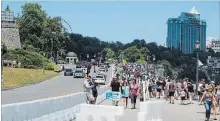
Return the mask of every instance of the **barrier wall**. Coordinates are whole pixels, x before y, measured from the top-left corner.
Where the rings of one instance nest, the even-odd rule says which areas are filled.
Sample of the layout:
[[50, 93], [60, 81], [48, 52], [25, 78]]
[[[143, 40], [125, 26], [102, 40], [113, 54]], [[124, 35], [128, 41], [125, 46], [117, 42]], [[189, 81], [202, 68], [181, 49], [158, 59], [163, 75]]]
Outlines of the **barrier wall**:
[[[75, 93], [63, 96], [56, 97], [45, 99], [30, 101], [25, 102], [17, 103], [2, 105], [2, 121], [68, 121], [74, 119], [75, 119], [76, 115], [75, 115], [80, 109], [80, 104], [87, 103], [87, 97], [85, 92], [78, 92], [80, 93]], [[105, 86], [99, 88], [98, 91], [99, 96], [98, 96], [97, 100], [97, 104], [98, 104], [105, 100], [105, 92], [109, 89], [109, 85], [105, 85]], [[112, 75], [110, 75], [109, 78], [112, 78]]]
[[76, 121], [120, 121], [120, 119], [124, 114], [124, 107], [120, 106], [117, 107], [113, 106], [98, 105], [94, 105], [82, 104], [81, 107], [80, 113], [77, 113], [76, 117]]

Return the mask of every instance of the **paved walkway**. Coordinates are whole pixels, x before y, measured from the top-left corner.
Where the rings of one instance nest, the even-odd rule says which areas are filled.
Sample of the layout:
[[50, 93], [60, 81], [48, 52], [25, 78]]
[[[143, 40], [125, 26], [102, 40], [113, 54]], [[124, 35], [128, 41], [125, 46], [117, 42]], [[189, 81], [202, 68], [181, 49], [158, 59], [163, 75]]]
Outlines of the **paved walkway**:
[[[199, 105], [198, 102], [194, 101], [194, 104], [182, 105], [180, 105], [180, 100], [176, 100], [175, 103], [176, 104], [171, 104], [167, 101], [165, 101], [164, 110], [163, 121], [204, 121], [205, 114], [205, 110], [203, 105]], [[129, 101], [128, 108], [123, 111], [125, 111], [124, 114], [125, 114], [121, 121], [137, 121], [137, 115], [139, 111], [139, 101], [137, 101], [137, 109], [130, 109], [130, 99]], [[110, 105], [112, 104], [111, 101], [107, 100], [106, 100], [99, 105]], [[210, 121], [214, 121], [213, 119], [213, 115], [212, 114]], [[119, 104], [119, 106], [122, 106], [122, 100]], [[218, 121], [220, 121], [219, 119], [220, 119], [218, 114], [217, 117]], [[155, 98], [154, 100], [156, 100]]]

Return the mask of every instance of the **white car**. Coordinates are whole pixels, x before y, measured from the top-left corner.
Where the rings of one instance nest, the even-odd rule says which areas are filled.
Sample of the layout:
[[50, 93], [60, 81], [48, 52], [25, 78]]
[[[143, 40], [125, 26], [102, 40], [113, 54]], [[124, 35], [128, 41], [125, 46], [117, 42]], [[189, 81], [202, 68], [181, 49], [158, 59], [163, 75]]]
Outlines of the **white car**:
[[104, 86], [106, 81], [104, 76], [102, 75], [97, 75], [92, 79], [94, 79], [96, 83], [100, 84], [104, 84]]
[[104, 76], [106, 80], [107, 75], [104, 73], [98, 73], [97, 72], [96, 77], [97, 75]]
[[100, 67], [99, 72], [104, 72], [105, 74], [106, 70], [105, 68], [101, 68]]
[[74, 78], [78, 77], [83, 78], [84, 78], [84, 74], [82, 69], [76, 69], [74, 74]]

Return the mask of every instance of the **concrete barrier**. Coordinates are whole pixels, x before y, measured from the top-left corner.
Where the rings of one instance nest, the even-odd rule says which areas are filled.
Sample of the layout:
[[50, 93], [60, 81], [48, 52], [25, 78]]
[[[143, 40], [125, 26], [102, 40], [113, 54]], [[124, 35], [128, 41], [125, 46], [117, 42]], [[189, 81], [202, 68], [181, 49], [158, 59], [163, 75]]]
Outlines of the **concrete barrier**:
[[94, 105], [82, 104], [81, 107], [80, 113], [77, 113], [76, 116], [76, 121], [120, 121], [120, 116], [121, 118], [124, 114], [124, 107], [119, 106], [119, 107], [112, 106], [98, 105]]
[[57, 97], [45, 99], [31, 101], [18, 103], [8, 104], [2, 106], [2, 121], [22, 121], [26, 120], [35, 119], [39, 117], [46, 116], [44, 115], [55, 113], [53, 112], [61, 111], [66, 109], [71, 108], [82, 103], [85, 103], [87, 100], [86, 93], [84, 92], [78, 92], [80, 93], [76, 93], [68, 95]]
[[140, 102], [140, 112], [138, 114], [138, 121], [162, 121], [163, 113], [163, 109], [164, 101], [148, 101], [146, 102]]
[[[80, 111], [80, 104], [84, 104], [87, 103], [87, 96], [85, 92], [78, 92], [80, 93], [75, 93], [63, 96], [56, 97], [38, 100], [10, 104], [2, 105], [2, 121], [68, 121], [76, 118], [76, 113]], [[99, 95], [96, 103], [99, 104], [103, 101], [105, 100], [105, 92], [109, 90], [109, 84], [98, 89], [98, 93]], [[113, 75], [110, 75], [109, 78], [111, 79]]]

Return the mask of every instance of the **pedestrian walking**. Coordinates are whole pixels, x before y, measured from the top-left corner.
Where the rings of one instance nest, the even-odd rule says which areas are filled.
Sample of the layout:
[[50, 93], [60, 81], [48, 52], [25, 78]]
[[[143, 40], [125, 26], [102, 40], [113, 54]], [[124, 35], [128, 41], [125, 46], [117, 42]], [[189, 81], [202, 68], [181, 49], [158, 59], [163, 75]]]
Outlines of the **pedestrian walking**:
[[188, 84], [188, 88], [189, 98], [190, 104], [192, 104], [192, 100], [194, 92], [194, 87], [190, 81]]
[[[220, 106], [220, 84], [218, 84], [216, 90], [216, 96], [218, 107], [219, 105]], [[219, 107], [219, 111], [220, 111], [220, 107]]]
[[[115, 77], [114, 77], [111, 83], [110, 87], [110, 91], [117, 92], [121, 92], [121, 86], [119, 80]], [[113, 105], [118, 106], [118, 102], [120, 101], [114, 101], [113, 99], [112, 103], [113, 101]]]
[[175, 86], [174, 82], [170, 82], [170, 80], [168, 80], [169, 84], [169, 88], [168, 93], [169, 91], [169, 97], [170, 103], [174, 104], [174, 96], [175, 92], [176, 88], [175, 90]]
[[212, 106], [216, 104], [216, 101], [214, 96], [212, 87], [210, 86], [211, 85], [207, 86], [206, 90], [203, 94], [201, 99], [200, 102], [200, 104], [202, 100], [204, 100], [204, 104], [206, 112], [205, 115], [205, 121], [209, 121], [211, 113]]
[[89, 82], [90, 86], [94, 86], [91, 88], [94, 99], [94, 104], [96, 104], [96, 100], [98, 96], [97, 86], [98, 87], [99, 86], [98, 83], [95, 82], [95, 80], [93, 80]]
[[87, 98], [90, 104], [94, 104], [95, 100], [92, 93], [92, 90], [91, 90], [94, 86], [95, 85], [90, 85], [91, 80], [91, 76], [88, 76], [88, 77], [86, 81], [84, 81], [84, 92], [86, 92], [87, 96]]
[[186, 93], [183, 87], [181, 90], [180, 88], [180, 92], [179, 95], [181, 99], [181, 104], [184, 105], [185, 103], [186, 97]]
[[130, 109], [136, 109], [136, 102], [137, 98], [139, 91], [138, 93], [139, 89], [139, 86], [136, 80], [137, 79], [133, 79], [133, 81], [130, 86], [130, 95], [132, 108]]
[[129, 87], [128, 83], [125, 79], [124, 77], [122, 85], [122, 94], [123, 104], [124, 108], [127, 108], [128, 103], [129, 91]]

